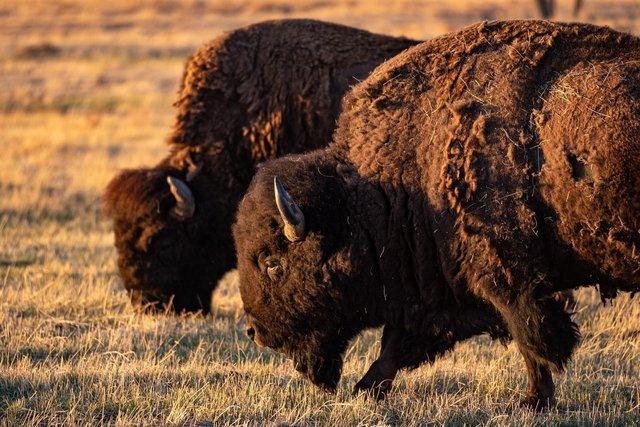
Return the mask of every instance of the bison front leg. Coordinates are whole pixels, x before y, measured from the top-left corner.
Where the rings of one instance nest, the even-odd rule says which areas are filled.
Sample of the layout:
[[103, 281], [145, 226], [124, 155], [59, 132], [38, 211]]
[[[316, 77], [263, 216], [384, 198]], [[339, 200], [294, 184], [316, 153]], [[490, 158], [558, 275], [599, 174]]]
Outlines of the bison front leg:
[[366, 392], [378, 399], [384, 398], [391, 388], [394, 379], [399, 369], [398, 361], [396, 355], [397, 350], [401, 343], [403, 332], [401, 328], [396, 328], [385, 325], [382, 338], [380, 355], [376, 361], [372, 364], [366, 374], [355, 386], [354, 393]]
[[387, 325], [383, 333], [381, 353], [379, 357], [371, 366], [363, 378], [356, 384], [354, 393], [365, 391], [379, 399], [384, 398], [391, 388], [392, 383], [398, 371], [402, 369], [414, 369], [426, 362], [432, 362], [440, 355], [451, 349], [455, 343], [454, 335], [447, 331], [440, 331], [436, 333], [432, 331], [408, 331], [402, 327]]

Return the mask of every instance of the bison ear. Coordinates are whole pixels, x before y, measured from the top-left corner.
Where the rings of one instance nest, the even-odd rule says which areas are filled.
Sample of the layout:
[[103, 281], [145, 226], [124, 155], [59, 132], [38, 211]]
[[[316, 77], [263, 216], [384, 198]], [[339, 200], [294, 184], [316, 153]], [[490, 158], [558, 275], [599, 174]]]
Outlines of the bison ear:
[[177, 178], [168, 175], [167, 180], [170, 190], [176, 201], [175, 207], [171, 210], [171, 214], [176, 218], [182, 221], [188, 219], [193, 216], [195, 209], [195, 201], [192, 193], [187, 184]]
[[274, 193], [276, 204], [284, 224], [284, 233], [288, 240], [292, 242], [303, 240], [305, 233], [305, 220], [304, 215], [293, 200], [284, 187], [278, 176], [274, 176]]
[[200, 152], [200, 147], [188, 146], [175, 152], [170, 159], [170, 165], [179, 170], [186, 170], [186, 182], [189, 182], [199, 175], [202, 169], [203, 165]]

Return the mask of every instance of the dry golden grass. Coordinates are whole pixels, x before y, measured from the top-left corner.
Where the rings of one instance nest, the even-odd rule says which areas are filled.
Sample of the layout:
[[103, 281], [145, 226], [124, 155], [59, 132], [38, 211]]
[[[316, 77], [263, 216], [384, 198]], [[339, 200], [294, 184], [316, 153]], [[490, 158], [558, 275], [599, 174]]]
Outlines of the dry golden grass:
[[[558, 377], [558, 407], [541, 415], [517, 408], [525, 386], [524, 364], [513, 346], [506, 348], [481, 337], [462, 344], [433, 365], [399, 376], [394, 394], [380, 404], [350, 396], [350, 389], [378, 352], [378, 332], [365, 333], [348, 351], [344, 377], [337, 396], [326, 396], [298, 377], [285, 359], [273, 353], [256, 349], [242, 334], [241, 308], [232, 273], [215, 296], [216, 311], [212, 317], [153, 317], [133, 314], [118, 279], [110, 226], [100, 212], [99, 194], [118, 168], [155, 163], [167, 152], [163, 141], [173, 120], [171, 106], [185, 56], [200, 44], [225, 30], [265, 19], [285, 17], [313, 17], [393, 34], [424, 39], [481, 19], [536, 16], [532, 1], [486, 0], [427, 1], [413, 0], [278, 0], [192, 1], [3, 0], [0, 4], [0, 348], [0, 423], [10, 425], [51, 424], [319, 424], [329, 425], [378, 424], [640, 424], [640, 302], [624, 297], [603, 308], [593, 290], [581, 291], [577, 319], [585, 338], [566, 374]], [[640, 8], [634, 0], [612, 1], [588, 0], [580, 19], [640, 33]], [[569, 4], [559, 14], [568, 19]]]

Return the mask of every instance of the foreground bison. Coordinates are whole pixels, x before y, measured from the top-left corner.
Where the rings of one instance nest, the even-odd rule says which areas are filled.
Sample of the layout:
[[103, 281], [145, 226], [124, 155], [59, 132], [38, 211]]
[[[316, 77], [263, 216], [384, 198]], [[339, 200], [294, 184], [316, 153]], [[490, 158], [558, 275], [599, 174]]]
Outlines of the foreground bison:
[[307, 20], [287, 20], [262, 23], [231, 32], [214, 40], [200, 49], [187, 64], [178, 101], [175, 125], [170, 138], [171, 154], [156, 167], [124, 171], [111, 181], [105, 195], [107, 212], [113, 219], [119, 270], [133, 302], [148, 306], [170, 306], [177, 311], [209, 310], [211, 291], [223, 274], [236, 265], [231, 228], [236, 207], [254, 172], [254, 166], [259, 162], [282, 154], [299, 152], [323, 146], [329, 141], [340, 109], [342, 96], [350, 86], [362, 79], [380, 63], [417, 42], [406, 39], [383, 36], [343, 26]]
[[334, 390], [341, 374], [342, 356], [350, 340], [365, 328], [384, 326], [381, 354], [355, 388], [385, 394], [398, 370], [429, 362], [466, 338], [485, 333], [504, 340], [513, 339], [525, 360], [530, 384], [524, 404], [541, 407], [553, 401], [554, 389], [551, 372], [563, 370], [579, 340], [579, 331], [552, 292], [598, 283], [604, 297], [640, 289], [640, 41], [634, 37], [594, 26], [530, 21], [481, 23], [410, 49], [380, 67], [347, 96], [333, 142], [325, 149], [268, 162], [258, 171], [240, 205], [234, 230], [241, 290], [250, 337], [293, 358], [295, 367], [323, 389]]

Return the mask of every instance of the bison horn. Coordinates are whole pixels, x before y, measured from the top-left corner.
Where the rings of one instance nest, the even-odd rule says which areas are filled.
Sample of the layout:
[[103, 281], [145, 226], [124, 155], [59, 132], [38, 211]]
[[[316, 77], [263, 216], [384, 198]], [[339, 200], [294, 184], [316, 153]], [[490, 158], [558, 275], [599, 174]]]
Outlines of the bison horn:
[[193, 216], [195, 209], [195, 201], [192, 193], [187, 184], [181, 180], [168, 175], [167, 180], [172, 194], [176, 200], [176, 204], [170, 213], [179, 220], [185, 220]]
[[276, 204], [284, 223], [284, 233], [288, 240], [292, 242], [302, 240], [305, 234], [305, 219], [303, 214], [286, 190], [278, 176], [274, 176], [274, 191]]

